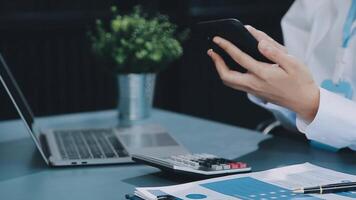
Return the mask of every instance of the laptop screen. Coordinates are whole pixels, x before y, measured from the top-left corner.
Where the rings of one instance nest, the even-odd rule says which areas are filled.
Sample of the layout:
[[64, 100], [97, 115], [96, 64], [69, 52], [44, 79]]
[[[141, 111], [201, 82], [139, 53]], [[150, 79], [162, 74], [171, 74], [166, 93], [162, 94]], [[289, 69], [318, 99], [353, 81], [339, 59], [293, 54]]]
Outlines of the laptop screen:
[[[0, 52], [0, 81], [6, 91], [19, 114], [22, 119], [25, 123], [27, 129], [35, 143], [43, 158], [48, 165], [48, 161], [46, 156], [41, 146], [39, 139], [35, 134], [33, 129], [34, 123], [34, 117], [33, 113], [28, 104], [18, 85], [11, 72]], [[2, 89], [1, 86], [0, 89]]]
[[4, 59], [0, 53], [0, 77], [2, 84], [4, 88], [7, 92], [16, 108], [28, 127], [32, 132], [33, 130], [34, 116], [27, 102], [11, 72]]

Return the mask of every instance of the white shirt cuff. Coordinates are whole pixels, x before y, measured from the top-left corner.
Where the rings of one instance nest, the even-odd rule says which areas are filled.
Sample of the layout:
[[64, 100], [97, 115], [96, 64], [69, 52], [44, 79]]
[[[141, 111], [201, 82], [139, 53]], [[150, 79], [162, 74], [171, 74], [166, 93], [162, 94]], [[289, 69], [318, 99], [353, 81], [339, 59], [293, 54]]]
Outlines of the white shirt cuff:
[[250, 94], [247, 94], [249, 100], [258, 105], [262, 107], [265, 107], [267, 103], [267, 102], [262, 99]]
[[339, 149], [346, 147], [351, 147], [353, 150], [356, 143], [356, 132], [353, 131], [356, 130], [356, 103], [343, 97], [322, 88], [320, 88], [320, 97], [319, 108], [315, 118], [312, 122], [308, 124], [301, 118], [297, 115], [296, 125], [299, 131], [305, 133], [308, 139], [320, 142]]

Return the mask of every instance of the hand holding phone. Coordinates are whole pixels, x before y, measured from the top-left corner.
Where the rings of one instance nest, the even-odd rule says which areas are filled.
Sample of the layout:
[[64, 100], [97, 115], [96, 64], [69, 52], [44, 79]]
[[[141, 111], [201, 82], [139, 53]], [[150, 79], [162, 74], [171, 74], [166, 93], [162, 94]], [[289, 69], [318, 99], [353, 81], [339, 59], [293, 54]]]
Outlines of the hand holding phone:
[[[208, 51], [208, 54], [212, 60], [222, 81], [225, 85], [234, 89], [243, 91], [256, 96], [266, 101], [289, 109], [294, 112], [302, 119], [306, 122], [311, 122], [315, 117], [319, 107], [320, 92], [318, 84], [314, 80], [312, 75], [306, 65], [295, 57], [289, 55], [285, 47], [275, 41], [266, 34], [251, 27], [248, 29], [240, 25], [240, 39], [234, 39], [236, 36], [229, 35], [231, 31], [227, 32], [213, 33], [213, 38], [209, 37], [209, 43], [218, 45], [221, 49], [214, 47], [215, 51]], [[238, 63], [249, 71], [245, 73], [238, 72], [241, 68], [237, 70], [230, 63]], [[227, 62], [226, 58], [233, 58], [232, 62]], [[220, 27], [213, 30], [216, 31], [221, 31]], [[221, 37], [214, 37], [216, 35]], [[214, 43], [211, 42], [212, 38]]]
[[207, 21], [198, 23], [197, 27], [200, 37], [204, 38], [208, 42], [208, 46], [220, 55], [221, 55], [227, 64], [234, 70], [241, 72], [245, 72], [248, 71], [232, 60], [232, 59], [225, 51], [218, 46], [212, 41], [215, 36], [221, 37], [229, 41], [241, 50], [249, 55], [255, 59], [262, 62], [273, 63], [268, 59], [262, 55], [258, 49], [258, 42], [255, 38], [245, 27], [239, 20], [235, 19], [220, 19], [222, 20]]

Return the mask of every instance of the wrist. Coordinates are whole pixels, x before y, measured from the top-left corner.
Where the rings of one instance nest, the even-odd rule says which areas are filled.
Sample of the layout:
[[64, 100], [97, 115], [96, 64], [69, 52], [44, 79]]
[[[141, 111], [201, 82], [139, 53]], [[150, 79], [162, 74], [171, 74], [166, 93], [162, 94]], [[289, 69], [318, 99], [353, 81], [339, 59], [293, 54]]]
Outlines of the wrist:
[[320, 90], [316, 85], [315, 88], [312, 90], [311, 91], [307, 97], [308, 98], [304, 98], [303, 102], [300, 102], [304, 105], [302, 107], [296, 111], [296, 112], [300, 118], [301, 117], [304, 121], [308, 123], [312, 122], [315, 118], [319, 109], [320, 95]]

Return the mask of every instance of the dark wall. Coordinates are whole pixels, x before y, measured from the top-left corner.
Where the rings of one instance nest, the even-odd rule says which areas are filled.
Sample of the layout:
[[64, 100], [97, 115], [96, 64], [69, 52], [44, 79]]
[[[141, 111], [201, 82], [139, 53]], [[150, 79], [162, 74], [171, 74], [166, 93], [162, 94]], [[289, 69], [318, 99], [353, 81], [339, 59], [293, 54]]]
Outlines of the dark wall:
[[[56, 1], [32, 0], [26, 1], [14, 0], [14, 1], [0, 1], [0, 50], [14, 74], [20, 86], [34, 111], [38, 115], [48, 115], [115, 108], [116, 104], [116, 89], [115, 77], [108, 73], [105, 67], [94, 59], [86, 33], [93, 27], [93, 23], [97, 18], [109, 19], [111, 6], [116, 5], [122, 10], [126, 11], [140, 2], [132, 0], [122, 1], [111, 0], [107, 1]], [[1, 86], [0, 95], [0, 119], [12, 118], [18, 116]], [[145, 6], [155, 8], [155, 2], [151, 0], [149, 5], [141, 1]]]
[[[171, 19], [182, 27], [188, 27], [201, 20], [229, 17], [235, 17], [247, 24], [251, 24], [265, 31], [282, 43], [282, 37], [279, 23], [281, 18], [291, 4], [293, 0], [278, 0], [270, 1], [254, 0], [193, 0], [171, 1], [157, 0], [145, 1], [141, 0], [101, 1], [56, 1], [32, 0], [24, 1], [14, 0], [0, 3], [0, 50], [9, 64], [36, 114], [41, 115], [47, 115], [114, 108], [116, 104], [116, 86], [115, 77], [107, 72], [104, 66], [93, 57], [86, 33], [92, 26], [96, 18], [108, 19], [110, 15], [109, 11], [110, 5], [117, 5], [120, 10], [127, 10], [137, 3], [143, 4], [146, 8], [159, 11], [171, 16]], [[222, 85], [211, 63], [205, 54], [206, 50], [193, 39], [184, 43], [185, 55], [170, 68], [159, 75], [156, 91], [155, 106], [162, 108], [252, 128], [260, 121], [271, 117], [269, 113], [250, 103], [246, 98], [245, 94], [228, 89]], [[0, 119], [7, 119], [17, 116], [2, 88], [0, 88]]]

